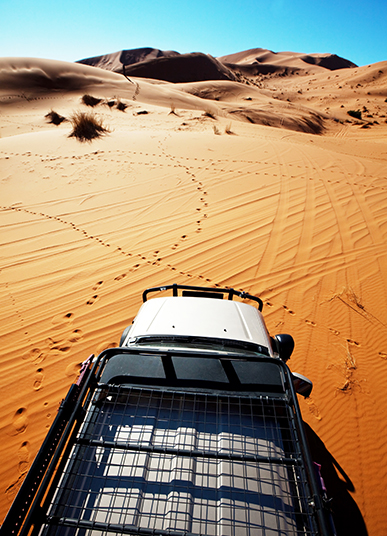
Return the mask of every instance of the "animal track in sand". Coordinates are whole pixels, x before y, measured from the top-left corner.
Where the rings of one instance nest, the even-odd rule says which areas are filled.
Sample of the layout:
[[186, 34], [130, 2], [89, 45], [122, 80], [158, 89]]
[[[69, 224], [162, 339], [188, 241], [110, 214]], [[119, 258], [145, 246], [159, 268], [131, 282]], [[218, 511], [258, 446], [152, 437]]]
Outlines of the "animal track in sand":
[[18, 478], [13, 482], [10, 483], [5, 490], [5, 493], [10, 504], [12, 503], [18, 492], [24, 479], [24, 474], [20, 474]]
[[13, 433], [10, 435], [16, 435], [24, 432], [28, 426], [28, 422], [27, 409], [23, 407], [21, 407], [16, 411], [12, 420], [13, 429]]
[[28, 441], [24, 441], [21, 445], [18, 450], [18, 457], [19, 461], [18, 463], [18, 467], [20, 474], [24, 474], [28, 471], [30, 463], [30, 445]]
[[9, 288], [9, 284], [7, 281], [5, 284], [5, 288], [7, 289], [8, 295], [11, 301], [12, 305], [12, 306], [15, 310], [17, 316], [25, 335], [28, 335], [28, 331], [25, 331], [25, 324], [23, 315], [19, 310], [17, 306], [16, 300], [12, 292], [10, 292]]
[[80, 362], [71, 362], [66, 368], [65, 372], [66, 376], [71, 377], [75, 377], [79, 374], [81, 367], [82, 363]]
[[[191, 183], [198, 185], [195, 187], [200, 191], [203, 185], [201, 181], [198, 180], [194, 172], [191, 171], [192, 168], [194, 171], [199, 168], [193, 168], [184, 163], [180, 162], [185, 159], [182, 157], [177, 157], [174, 155], [167, 153], [159, 141], [160, 154], [158, 155], [167, 158], [173, 162], [175, 162], [175, 167], [179, 167], [185, 170], [186, 176], [187, 174], [191, 181]], [[201, 222], [196, 221], [197, 225], [195, 232], [197, 233], [202, 231]], [[201, 207], [197, 207], [195, 211], [201, 211]], [[171, 249], [175, 249], [179, 246], [175, 244]], [[186, 156], [185, 160], [187, 161], [190, 159]], [[200, 202], [203, 205], [203, 201], [201, 197]], [[197, 161], [197, 158], [193, 159]], [[164, 141], [166, 141], [166, 137]]]
[[305, 323], [313, 327], [317, 326], [316, 325], [316, 323], [310, 320], [305, 320]]
[[71, 347], [71, 343], [67, 341], [63, 340], [59, 341], [54, 341], [53, 339], [49, 338], [45, 341], [49, 344], [49, 352], [54, 352], [58, 351], [64, 353], [70, 351]]
[[[40, 213], [20, 207], [14, 206], [9, 207], [1, 207], [6, 210], [13, 210], [30, 214], [36, 216], [40, 216], [49, 220], [54, 220], [64, 225], [68, 225], [75, 231], [80, 233], [89, 239], [91, 239], [106, 247], [111, 247], [111, 245], [100, 238], [89, 234], [86, 230], [76, 226], [76, 224], [70, 221], [70, 222], [58, 216], [53, 216], [40, 212]], [[40, 351], [37, 347], [30, 356], [26, 357], [35, 364], [37, 364], [45, 358], [44, 353]], [[154, 260], [147, 259], [145, 255], [138, 254], [137, 256], [149, 264], [158, 265], [162, 260], [161, 256]], [[72, 320], [72, 314], [69, 314], [68, 318], [61, 317], [57, 317], [52, 320], [54, 325]], [[200, 181], [198, 182], [195, 176], [189, 172], [185, 165], [182, 167], [186, 169], [186, 172], [192, 176], [193, 181], [197, 183], [199, 188], [201, 189], [203, 185]], [[97, 293], [86, 302], [87, 305], [93, 305], [99, 297]], [[202, 220], [200, 219], [196, 221], [196, 232], [202, 232]], [[133, 256], [134, 254], [126, 252], [120, 247], [116, 247], [116, 251], [127, 256]], [[99, 280], [93, 288], [95, 292], [104, 282]], [[136, 263], [130, 271], [136, 270], [140, 265]], [[204, 203], [204, 198], [200, 198], [200, 201], [203, 206], [207, 206], [207, 203]], [[172, 249], [175, 249], [181, 244], [175, 243]], [[114, 279], [118, 280], [126, 275], [123, 274]], [[181, 241], [185, 239], [188, 235], [182, 235]], [[203, 214], [202, 218], [207, 218], [207, 214]], [[64, 352], [67, 348], [67, 347], [60, 349]], [[202, 195], [206, 195], [208, 192], [202, 192]], [[153, 257], [157, 255], [158, 251], [153, 254]], [[201, 211], [201, 207], [196, 210]], [[190, 273], [187, 277], [192, 277]]]
[[123, 274], [121, 274], [115, 277], [114, 278], [115, 281], [118, 281], [126, 277], [128, 275], [125, 273]]
[[74, 315], [73, 313], [67, 313], [64, 315], [57, 315], [52, 318], [52, 324], [56, 325], [63, 324], [67, 324], [73, 321]]
[[118, 345], [116, 341], [109, 341], [101, 343], [97, 348], [97, 352], [96, 353], [97, 355], [110, 348], [114, 348], [118, 347]]
[[71, 348], [73, 344], [81, 340], [83, 336], [83, 332], [79, 329], [75, 329], [67, 336], [63, 338], [56, 338], [54, 339], [50, 337], [45, 341], [48, 347], [48, 354], [51, 352], [59, 352], [63, 353], [68, 352]]
[[[101, 239], [90, 234], [85, 230], [78, 227], [72, 222], [69, 222], [57, 216], [53, 216], [40, 212], [40, 213], [16, 206], [11, 206], [9, 207], [1, 207], [5, 210], [12, 210], [20, 212], [24, 212], [36, 216], [40, 216], [50, 220], [54, 220], [64, 225], [69, 225], [74, 231], [82, 233], [86, 237], [95, 241], [106, 247], [110, 247], [110, 244], [106, 243]], [[44, 360], [46, 356], [39, 348], [33, 348], [24, 359], [28, 359], [35, 364], [37, 364]], [[62, 323], [67, 323], [73, 320], [73, 313], [68, 313], [65, 315], [61, 315], [54, 317], [52, 321], [54, 325], [58, 325]], [[148, 260], [144, 255], [138, 254], [138, 256], [149, 264], [156, 265], [162, 261], [162, 257], [158, 257], [155, 261]], [[99, 297], [96, 293], [85, 303], [92, 306]], [[124, 251], [121, 247], [116, 247], [117, 251], [126, 256], [133, 256], [133, 254]], [[104, 282], [99, 280], [93, 288], [94, 291], [98, 289]], [[202, 231], [201, 220], [197, 220], [197, 232]], [[52, 349], [58, 349], [61, 351], [67, 351], [70, 346], [64, 346]], [[117, 281], [126, 276], [128, 274], [123, 274], [115, 278]], [[135, 270], [141, 265], [136, 263], [131, 271]], [[180, 245], [177, 242], [171, 249], [175, 249]], [[183, 234], [182, 238], [183, 240], [187, 237]], [[208, 214], [204, 214], [203, 217], [206, 218]], [[202, 187], [202, 182], [198, 184]], [[203, 191], [203, 195], [207, 193]], [[158, 250], [154, 255], [158, 254]], [[190, 273], [188, 276], [191, 277]]]
[[19, 463], [18, 461], [19, 476], [16, 480], [12, 482], [6, 487], [5, 492], [7, 499], [11, 503], [14, 499], [19, 490], [24, 479], [25, 473], [28, 471], [30, 463], [30, 446], [29, 442], [25, 441], [21, 445], [18, 450], [18, 455]]
[[284, 310], [291, 315], [295, 315], [296, 313], [288, 308], [286, 305], [283, 305]]
[[305, 401], [308, 405], [309, 410], [316, 419], [316, 420], [321, 421], [322, 419], [320, 412], [317, 406], [311, 397], [309, 397], [305, 399]]
[[72, 343], [76, 343], [77, 342], [83, 338], [83, 334], [82, 330], [78, 329], [75, 329], [70, 336], [68, 340]]
[[41, 389], [44, 377], [44, 372], [43, 368], [38, 368], [35, 375], [34, 385], [33, 383], [33, 389], [36, 390], [36, 391]]
[[[69, 222], [61, 218], [56, 216], [52, 216], [41, 212], [39, 213], [23, 208], [11, 206], [9, 207], [1, 207], [4, 209], [11, 209], [20, 212], [24, 212], [36, 216], [41, 216], [49, 220], [55, 220], [64, 225], [70, 225], [73, 230], [82, 234], [89, 239], [94, 240], [105, 247], [111, 247], [111, 245], [100, 238], [89, 234], [87, 231], [76, 226], [73, 222]], [[122, 252], [122, 248], [118, 249]], [[131, 255], [130, 253], [126, 255]], [[122, 253], [126, 254], [125, 252]]]
[[340, 332], [337, 330], [333, 328], [329, 328], [329, 331], [332, 333], [337, 336], [340, 335]]
[[380, 357], [385, 360], [387, 360], [387, 353], [385, 352], [379, 352], [378, 356], [379, 354], [379, 358]]
[[98, 295], [94, 295], [93, 297], [89, 299], [86, 303], [88, 305], [92, 305], [97, 301], [99, 297]]
[[40, 364], [45, 358], [46, 357], [43, 351], [39, 348], [33, 348], [27, 352], [23, 357], [24, 360], [30, 361], [35, 365]]

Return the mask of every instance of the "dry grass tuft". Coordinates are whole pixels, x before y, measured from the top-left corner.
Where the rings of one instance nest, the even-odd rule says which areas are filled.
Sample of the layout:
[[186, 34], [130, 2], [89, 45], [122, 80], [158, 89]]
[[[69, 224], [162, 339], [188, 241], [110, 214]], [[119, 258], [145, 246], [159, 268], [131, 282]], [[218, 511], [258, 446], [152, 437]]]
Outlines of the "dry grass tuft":
[[77, 138], [80, 142], [89, 141], [93, 139], [98, 138], [105, 134], [109, 132], [109, 130], [103, 126], [102, 121], [92, 113], [77, 112], [71, 116], [70, 120], [72, 124], [73, 129], [69, 136]]
[[102, 99], [98, 98], [96, 98], [88, 94], [84, 94], [86, 95], [83, 95], [82, 100], [83, 104], [88, 105], [86, 106], [94, 107], [101, 103]]
[[231, 129], [231, 123], [230, 123], [226, 125], [225, 129], [225, 133], [229, 135], [233, 135], [235, 134]]
[[60, 115], [56, 112], [52, 110], [50, 112], [45, 115], [45, 116], [50, 124], [59, 125], [63, 122], [68, 120], [65, 117]]
[[171, 103], [171, 109], [169, 113], [169, 115], [175, 115], [179, 117], [179, 116], [176, 111], [175, 105], [172, 101]]
[[203, 116], [206, 117], [216, 120], [216, 116], [211, 112], [209, 111], [207, 111], [203, 113]]

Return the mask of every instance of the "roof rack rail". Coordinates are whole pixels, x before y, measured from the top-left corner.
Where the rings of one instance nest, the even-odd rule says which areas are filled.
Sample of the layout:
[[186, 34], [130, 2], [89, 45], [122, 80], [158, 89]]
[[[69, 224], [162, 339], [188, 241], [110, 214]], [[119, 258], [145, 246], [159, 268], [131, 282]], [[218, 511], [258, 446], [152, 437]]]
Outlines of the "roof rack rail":
[[142, 296], [144, 302], [146, 302], [150, 293], [166, 291], [167, 290], [172, 290], [173, 296], [179, 296], [178, 290], [182, 291], [181, 295], [184, 296], [197, 297], [220, 298], [222, 299], [225, 294], [228, 300], [233, 300], [233, 297], [236, 296], [242, 299], [246, 299], [254, 301], [258, 304], [259, 311], [262, 311], [263, 307], [263, 303], [261, 299], [242, 291], [238, 291], [232, 288], [204, 287], [175, 284], [167, 285], [145, 289]]

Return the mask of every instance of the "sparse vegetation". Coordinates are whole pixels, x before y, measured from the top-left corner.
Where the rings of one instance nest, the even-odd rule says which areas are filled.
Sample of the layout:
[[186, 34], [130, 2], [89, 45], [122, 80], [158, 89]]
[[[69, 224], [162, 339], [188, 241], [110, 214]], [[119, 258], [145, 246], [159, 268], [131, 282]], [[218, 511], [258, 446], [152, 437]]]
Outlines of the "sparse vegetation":
[[230, 123], [226, 125], [225, 129], [225, 133], [229, 135], [233, 135], [234, 133], [231, 129], [231, 123]]
[[206, 117], [210, 118], [215, 120], [216, 118], [216, 116], [211, 112], [209, 111], [207, 111], [203, 113], [203, 116]]
[[213, 125], [214, 134], [217, 135], [221, 135], [221, 133], [217, 127], [215, 126], [217, 125]]
[[70, 119], [73, 129], [69, 136], [77, 138], [80, 142], [89, 141], [93, 139], [98, 138], [110, 131], [107, 128], [103, 126], [102, 121], [92, 113], [76, 112]]
[[177, 112], [176, 114], [176, 109], [174, 104], [172, 101], [171, 105], [171, 109], [169, 113], [170, 116], [171, 114], [174, 115], [178, 116]]
[[101, 103], [102, 99], [98, 98], [96, 98], [88, 94], [84, 94], [86, 95], [83, 95], [82, 100], [83, 104], [88, 105], [86, 106], [94, 107]]
[[117, 101], [117, 105], [116, 106], [119, 111], [123, 111], [124, 112], [128, 106], [128, 105], [123, 102], [122, 101], [118, 99]]
[[350, 110], [346, 113], [350, 116], [360, 120], [362, 119], [362, 114], [361, 110]]
[[50, 112], [45, 115], [45, 116], [50, 124], [59, 125], [63, 122], [68, 120], [63, 116], [52, 110]]
[[119, 98], [115, 98], [107, 99], [97, 98], [87, 94], [82, 96], [82, 103], [88, 106], [94, 107], [100, 104], [107, 105], [111, 110], [115, 107], [120, 111], [125, 111], [129, 106], [123, 102]]

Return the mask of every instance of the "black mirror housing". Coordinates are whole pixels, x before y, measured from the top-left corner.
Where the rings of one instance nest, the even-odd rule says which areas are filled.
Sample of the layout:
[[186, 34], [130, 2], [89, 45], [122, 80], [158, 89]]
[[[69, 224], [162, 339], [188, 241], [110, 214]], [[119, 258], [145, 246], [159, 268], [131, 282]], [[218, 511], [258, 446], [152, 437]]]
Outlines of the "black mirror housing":
[[274, 338], [274, 342], [276, 346], [277, 352], [279, 356], [282, 361], [287, 362], [290, 358], [294, 349], [295, 344], [292, 336], [288, 334], [277, 334]]

